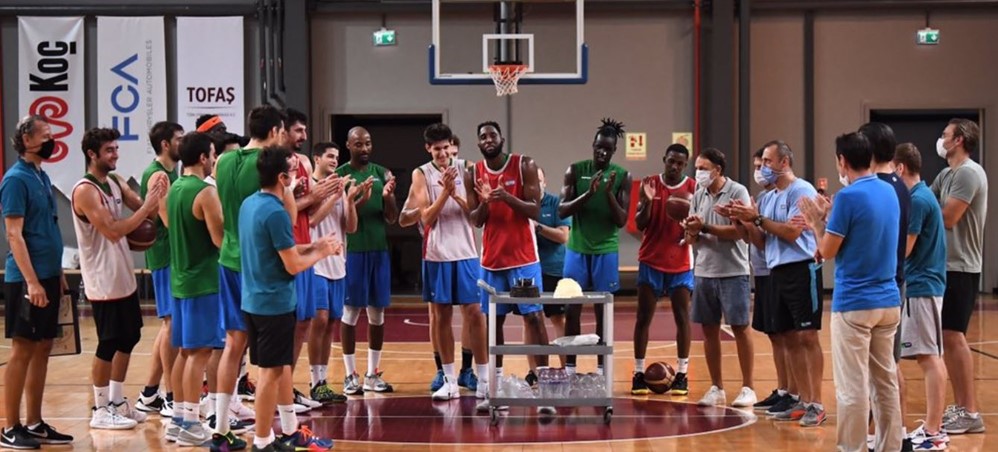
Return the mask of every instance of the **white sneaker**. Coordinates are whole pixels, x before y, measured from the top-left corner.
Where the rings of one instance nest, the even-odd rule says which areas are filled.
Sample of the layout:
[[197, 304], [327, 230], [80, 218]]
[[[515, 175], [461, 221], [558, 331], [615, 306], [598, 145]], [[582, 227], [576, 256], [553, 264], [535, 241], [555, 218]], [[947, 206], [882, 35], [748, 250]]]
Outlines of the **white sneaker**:
[[432, 401], [447, 401], [460, 398], [460, 389], [456, 382], [450, 380], [449, 378], [445, 377], [445, 381], [443, 386], [432, 394]]
[[876, 435], [867, 434], [867, 442], [868, 450], [874, 450], [876, 445]]
[[241, 400], [234, 398], [230, 401], [229, 406], [230, 416], [240, 420], [244, 420], [255, 419], [255, 411], [247, 407], [243, 404]]
[[476, 411], [481, 413], [485, 413], [489, 412], [490, 407], [489, 400], [487, 398], [480, 400], [476, 405]]
[[476, 390], [476, 394], [475, 395], [476, 399], [488, 399], [488, 381], [479, 380]]
[[724, 405], [726, 402], [726, 398], [724, 390], [712, 385], [705, 395], [696, 403], [700, 406], [715, 406]]
[[758, 401], [755, 391], [748, 387], [743, 387], [738, 395], [731, 405], [734, 407], [752, 407]]
[[132, 429], [136, 426], [138, 422], [134, 420], [120, 415], [108, 406], [92, 408], [92, 417], [89, 425], [93, 429], [119, 430]]
[[199, 447], [211, 438], [211, 435], [199, 421], [185, 428], [182, 427], [179, 431], [177, 436], [176, 443], [178, 446], [187, 447]]
[[174, 401], [164, 401], [163, 406], [159, 411], [160, 416], [163, 418], [172, 418], [174, 413]]
[[147, 418], [146, 414], [134, 408], [129, 402], [127, 398], [124, 398], [120, 404], [114, 404], [113, 402], [108, 406], [120, 415], [133, 420], [139, 423], [145, 422]]
[[296, 389], [294, 389], [294, 403], [302, 405], [308, 407], [309, 410], [323, 406], [322, 403], [315, 401]]

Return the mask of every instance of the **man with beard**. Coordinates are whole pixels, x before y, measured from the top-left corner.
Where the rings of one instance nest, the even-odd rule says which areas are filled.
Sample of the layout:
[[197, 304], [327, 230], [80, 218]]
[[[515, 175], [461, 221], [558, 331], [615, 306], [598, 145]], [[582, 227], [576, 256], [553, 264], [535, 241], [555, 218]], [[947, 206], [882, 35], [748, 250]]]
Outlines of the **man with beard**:
[[[135, 230], [144, 220], [155, 216], [165, 193], [166, 179], [161, 179], [149, 188], [144, 202], [120, 177], [110, 172], [117, 168], [119, 131], [112, 129], [97, 128], [86, 131], [82, 142], [87, 169], [86, 175], [74, 186], [71, 196], [74, 228], [78, 239], [81, 273], [86, 290], [86, 297], [92, 304], [98, 339], [92, 370], [95, 404], [90, 426], [95, 429], [128, 429], [145, 420], [146, 415], [132, 408], [123, 397], [123, 387], [131, 352], [140, 339], [142, 320], [135, 280], [133, 259], [125, 236]], [[125, 218], [121, 206], [126, 206], [135, 213]]]

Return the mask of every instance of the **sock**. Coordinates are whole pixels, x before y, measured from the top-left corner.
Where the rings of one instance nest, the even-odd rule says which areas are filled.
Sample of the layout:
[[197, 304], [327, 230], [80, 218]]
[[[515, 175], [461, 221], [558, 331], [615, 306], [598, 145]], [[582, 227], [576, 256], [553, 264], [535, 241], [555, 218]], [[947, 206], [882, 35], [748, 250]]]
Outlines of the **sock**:
[[565, 370], [568, 375], [571, 376], [576, 374], [577, 370], [575, 366], [570, 364], [565, 366]]
[[448, 364], [443, 364], [442, 366], [445, 377], [447, 382], [454, 384], [456, 383], [455, 372], [455, 365], [452, 363]]
[[433, 354], [435, 364], [438, 371], [442, 371], [442, 361], [439, 353], [435, 352]]
[[247, 362], [245, 354], [244, 354], [242, 358], [240, 363], [239, 378], [240, 379], [247, 375], [248, 371], [247, 370]]
[[185, 424], [193, 424], [198, 421], [198, 417], [197, 413], [198, 409], [198, 403], [181, 402], [183, 413], [183, 419]]
[[141, 394], [144, 397], [152, 397], [157, 393], [159, 389], [159, 385], [155, 385], [151, 386], [145, 386]]
[[109, 386], [101, 387], [93, 386], [95, 406], [98, 407], [103, 407], [108, 405], [110, 401], [109, 396]]
[[[822, 404], [820, 403], [811, 403], [811, 406], [815, 408], [820, 412], [820, 411], [824, 411], [824, 408]], [[904, 428], [905, 427], [902, 427], [902, 431]]]
[[461, 369], [462, 371], [470, 369], [472, 365], [473, 355], [471, 350], [466, 348], [461, 348], [462, 356], [462, 364]]
[[345, 368], [346, 377], [352, 375], [356, 372], [356, 365], [355, 354], [344, 354], [343, 357]]
[[678, 364], [677, 373], [687, 373], [688, 369], [689, 362], [689, 358], [678, 358]]
[[204, 413], [206, 418], [211, 416], [211, 415], [215, 414], [217, 401], [218, 393], [209, 393], [206, 397], [206, 412]]
[[792, 399], [796, 402], [800, 401], [800, 395], [798, 394], [791, 394]]
[[167, 392], [165, 398], [167, 402], [171, 402], [171, 404], [174, 400], [174, 393], [172, 392]]
[[292, 405], [278, 405], [278, 409], [282, 434], [287, 435], [293, 434], [298, 428], [297, 418]]
[[789, 393], [787, 391], [783, 389], [778, 389], [777, 392], [778, 395], [782, 397]]
[[382, 351], [380, 350], [369, 349], [368, 370], [368, 375], [372, 375], [376, 374], [380, 360], [381, 355]]
[[324, 364], [318, 366], [319, 368], [320, 383], [325, 383], [327, 379], [328, 373], [328, 365]]
[[602, 366], [598, 366], [597, 369], [597, 374], [600, 376], [604, 376], [604, 367]]
[[969, 413], [968, 411], [966, 414], [972, 418], [977, 419], [979, 416], [979, 412]]
[[323, 375], [321, 368], [323, 366], [315, 365], [310, 365], [311, 387], [314, 388], [320, 384], [323, 379]]
[[639, 359], [636, 358], [635, 361], [634, 368], [635, 368], [634, 372], [636, 373], [641, 372], [643, 373], [645, 369], [645, 358]]
[[270, 430], [268, 437], [263, 437], [255, 436], [253, 441], [253, 445], [260, 449], [264, 449], [274, 441], [275, 436], [273, 430]]
[[27, 426], [28, 429], [33, 429], [31, 430], [38, 428], [41, 424], [41, 422], [40, 422], [30, 425]]
[[487, 383], [489, 381], [488, 374], [488, 364], [476, 364], [476, 371], [479, 378], [479, 384], [483, 383]]
[[120, 404], [124, 401], [123, 392], [123, 382], [118, 382], [111, 380], [109, 384], [110, 384], [109, 396], [112, 403], [116, 405]]
[[503, 368], [501, 367], [496, 367], [495, 369], [497, 382], [498, 381], [501, 381], [503, 377]]
[[216, 421], [216, 432], [223, 436], [229, 432], [229, 406], [232, 396], [230, 393], [218, 393], [217, 396], [215, 409]]

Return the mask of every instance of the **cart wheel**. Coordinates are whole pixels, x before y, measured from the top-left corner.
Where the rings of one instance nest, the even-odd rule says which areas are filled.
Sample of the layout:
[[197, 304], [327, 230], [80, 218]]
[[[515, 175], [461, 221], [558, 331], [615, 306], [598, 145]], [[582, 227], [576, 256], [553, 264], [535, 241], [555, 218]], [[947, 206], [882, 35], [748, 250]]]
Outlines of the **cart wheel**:
[[609, 425], [612, 419], [613, 409], [609, 407], [605, 409], [603, 416], [603, 420], [605, 424]]
[[490, 424], [491, 426], [495, 426], [498, 424], [499, 420], [499, 416], [498, 409], [494, 407], [490, 407]]

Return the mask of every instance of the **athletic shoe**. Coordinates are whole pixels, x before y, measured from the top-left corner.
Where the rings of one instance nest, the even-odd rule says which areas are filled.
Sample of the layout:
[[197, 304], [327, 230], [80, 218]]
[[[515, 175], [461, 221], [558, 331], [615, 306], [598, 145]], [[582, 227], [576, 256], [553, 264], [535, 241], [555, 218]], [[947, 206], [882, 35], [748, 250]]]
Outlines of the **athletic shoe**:
[[255, 411], [249, 408], [242, 403], [242, 401], [237, 398], [233, 398], [229, 404], [229, 414], [230, 418], [234, 418], [245, 421], [251, 420], [255, 420]]
[[33, 428], [29, 427], [25, 428], [27, 432], [35, 438], [40, 444], [69, 444], [73, 442], [73, 437], [59, 432], [43, 421], [42, 421]]
[[296, 448], [282, 443], [278, 440], [276, 440], [264, 448], [260, 448], [255, 445], [251, 448], [252, 452], [292, 452], [296, 451]]
[[540, 415], [549, 416], [553, 416], [557, 414], [557, 412], [555, 408], [551, 406], [539, 406], [537, 409], [537, 413]]
[[799, 425], [806, 427], [816, 427], [821, 425], [826, 419], [826, 412], [823, 408], [819, 409], [817, 405], [813, 404], [806, 408], [805, 413], [799, 420]]
[[293, 388], [294, 398], [294, 404], [298, 405], [302, 405], [308, 408], [306, 411], [312, 410], [310, 409], [321, 407], [322, 403], [316, 401], [311, 399], [305, 395], [295, 388]]
[[393, 387], [382, 378], [383, 372], [376, 371], [374, 374], [367, 374], [364, 381], [363, 388], [364, 391], [372, 391], [378, 393], [389, 393], [393, 392]]
[[944, 450], [948, 447], [949, 438], [947, 434], [941, 430], [937, 433], [931, 434], [926, 431], [923, 423], [909, 435], [907, 439], [911, 442], [913, 451]]
[[698, 406], [720, 406], [726, 404], [726, 396], [724, 390], [719, 388], [715, 385], [712, 385], [704, 396], [697, 403]]
[[97, 407], [92, 407], [92, 417], [90, 423], [90, 428], [95, 429], [122, 430], [134, 428], [139, 423], [135, 420], [121, 415], [110, 405]]
[[780, 413], [784, 412], [792, 408], [797, 404], [799, 400], [793, 396], [788, 393], [783, 396], [775, 405], [766, 410], [766, 416], [775, 416]]
[[169, 425], [165, 429], [164, 439], [169, 442], [175, 442], [179, 434], [181, 427], [180, 425], [175, 423], [171, 421]]
[[457, 382], [459, 386], [473, 391], [477, 389], [478, 381], [477, 377], [472, 370], [469, 368], [460, 370]]
[[651, 392], [645, 381], [643, 372], [635, 372], [632, 377], [632, 382], [631, 395], [647, 395], [651, 393]]
[[476, 399], [488, 399], [488, 381], [479, 381], [475, 390], [476, 394], [475, 395]]
[[739, 394], [733, 402], [731, 406], [741, 408], [748, 407], [753, 407], [757, 401], [757, 397], [755, 392], [751, 388], [747, 387], [743, 387]]
[[218, 434], [216, 433], [212, 435], [209, 447], [210, 452], [227, 452], [243, 450], [247, 447], [247, 442], [237, 437], [236, 437], [232, 430], [225, 435]]
[[435, 392], [441, 388], [444, 384], [444, 374], [442, 369], [438, 369], [431, 383], [430, 388], [431, 392]]
[[765, 411], [780, 401], [784, 396], [780, 396], [779, 390], [773, 390], [769, 396], [763, 400], [758, 402], [753, 405], [753, 411]]
[[352, 374], [345, 377], [344, 382], [344, 387], [343, 392], [347, 395], [362, 395], [364, 390], [362, 388], [359, 382], [359, 376], [356, 372]]
[[309, 428], [304, 425], [300, 425], [298, 430], [290, 435], [283, 435], [277, 440], [285, 445], [293, 447], [293, 450], [300, 451], [324, 451], [333, 449], [333, 439], [322, 439], [315, 437]]
[[41, 449], [41, 443], [22, 425], [18, 424], [9, 430], [4, 429], [0, 435], [0, 447], [7, 449], [18, 449], [22, 450], [37, 449]]
[[346, 402], [347, 398], [345, 395], [338, 394], [329, 386], [325, 380], [323, 380], [316, 386], [310, 389], [310, 395], [313, 400], [322, 404], [338, 403], [342, 403]]
[[[255, 427], [255, 423], [253, 420], [245, 421], [230, 417], [228, 421], [229, 423], [229, 430], [235, 434], [243, 434]], [[217, 431], [216, 424], [216, 417], [214, 413], [205, 420], [208, 426], [212, 431]]]
[[944, 411], [942, 418], [942, 423], [945, 424], [951, 420], [952, 418], [957, 417], [958, 413], [964, 408], [956, 405], [948, 405]]
[[674, 378], [673, 382], [670, 387], [669, 394], [674, 395], [683, 396], [688, 395], [688, 381], [686, 373], [677, 373]]
[[484, 413], [485, 413], [489, 412], [490, 406], [489, 400], [488, 398], [484, 398], [477, 403], [475, 408], [477, 412]]
[[135, 409], [147, 413], [160, 413], [166, 404], [165, 398], [161, 396], [158, 391], [151, 396], [147, 397], [140, 394], [137, 398]]
[[913, 444], [910, 438], [908, 437], [903, 437], [902, 440], [901, 452], [914, 452]]
[[178, 446], [199, 447], [204, 443], [209, 440], [210, 436], [208, 432], [200, 422], [195, 422], [195, 423], [183, 426], [182, 426], [178, 435], [176, 443]]
[[114, 404], [113, 402], [108, 406], [120, 415], [134, 420], [138, 423], [145, 422], [147, 418], [146, 414], [133, 408], [126, 397], [120, 404]]
[[532, 388], [537, 386], [539, 380], [537, 376], [533, 370], [528, 370], [527, 374], [526, 374], [524, 379], [527, 384]]
[[433, 393], [431, 397], [433, 401], [447, 401], [460, 398], [460, 389], [456, 382], [451, 381], [445, 377], [445, 382], [443, 386]]
[[961, 409], [955, 417], [951, 418], [949, 422], [945, 422], [942, 426], [943, 431], [950, 435], [956, 435], [968, 433], [981, 433], [985, 431], [985, 426], [980, 415], [973, 416], [964, 409]]
[[237, 394], [245, 400], [250, 401], [255, 401], [255, 393], [256, 387], [254, 383], [249, 379], [248, 374], [241, 377], [238, 381], [237, 388]]
[[798, 421], [803, 418], [806, 412], [806, 408], [804, 403], [798, 400], [792, 407], [784, 411], [778, 413], [773, 416], [773, 419], [777, 421]]

